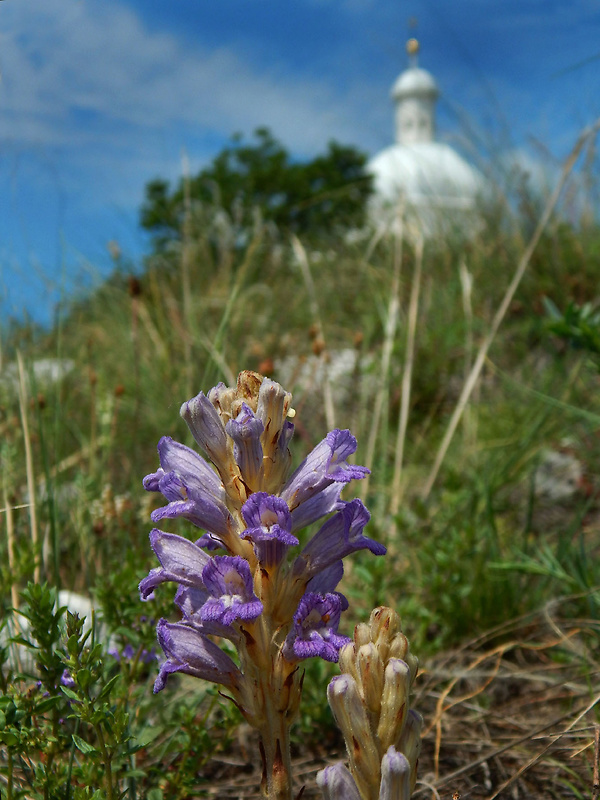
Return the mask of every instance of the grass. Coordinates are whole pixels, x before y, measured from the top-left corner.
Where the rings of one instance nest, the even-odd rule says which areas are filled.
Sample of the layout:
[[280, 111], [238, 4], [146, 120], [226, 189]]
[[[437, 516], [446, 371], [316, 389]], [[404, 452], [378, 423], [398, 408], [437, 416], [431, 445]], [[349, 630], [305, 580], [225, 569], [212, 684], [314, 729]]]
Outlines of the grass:
[[[140, 657], [154, 645], [153, 624], [137, 597], [136, 584], [154, 564], [147, 539], [152, 498], [141, 490], [141, 478], [156, 467], [156, 442], [164, 433], [190, 443], [177, 411], [182, 401], [247, 367], [277, 377], [287, 363], [297, 416], [295, 456], [305, 455], [333, 424], [351, 428], [359, 440], [358, 463], [369, 463], [373, 474], [360, 490], [372, 512], [371, 534], [390, 548], [386, 559], [358, 558], [347, 572], [343, 589], [350, 599], [346, 631], [379, 603], [396, 607], [423, 666], [416, 701], [428, 724], [418, 796], [511, 797], [588, 797], [593, 783], [598, 663], [598, 605], [600, 597], [598, 477], [600, 411], [597, 365], [582, 345], [576, 350], [548, 330], [543, 298], [565, 310], [569, 300], [596, 303], [600, 266], [600, 229], [591, 222], [576, 228], [551, 211], [553, 200], [528, 249], [525, 232], [535, 227], [526, 218], [491, 216], [473, 240], [326, 241], [314, 252], [258, 224], [239, 245], [223, 226], [223, 214], [191, 206], [183, 239], [135, 278], [117, 272], [99, 289], [72, 302], [59, 326], [47, 333], [16, 327], [2, 342], [3, 358], [18, 365], [17, 379], [0, 381], [3, 520], [7, 533], [0, 542], [0, 598], [6, 618], [16, 605], [51, 619], [48, 597], [17, 594], [31, 578], [93, 595], [120, 649], [129, 644], [138, 657], [117, 661], [94, 650], [70, 620], [70, 639], [59, 631], [45, 644], [47, 701], [32, 692], [32, 678], [4, 676], [2, 713], [17, 741], [4, 738], [2, 797], [60, 797], [59, 788], [68, 778], [74, 799], [107, 796], [106, 763], [113, 762], [112, 784], [132, 798], [254, 797], [259, 783], [240, 716], [211, 689], [184, 681], [157, 705], [149, 693], [156, 669]], [[309, 665], [295, 754], [298, 771], [308, 780], [305, 798], [316, 796], [312, 776], [341, 747], [324, 698], [330, 667]], [[550, 453], [560, 453], [580, 470], [571, 494], [553, 498], [538, 489]], [[94, 675], [101, 698], [82, 677], [71, 700], [89, 709], [88, 718], [57, 725], [70, 712], [55, 680], [69, 658], [76, 674]], [[66, 359], [73, 367], [60, 381], [44, 381], [34, 366], [42, 358]], [[157, 593], [155, 616], [172, 614], [169, 590]], [[333, 377], [341, 352], [351, 366], [343, 377]], [[92, 721], [100, 705], [110, 722]]]

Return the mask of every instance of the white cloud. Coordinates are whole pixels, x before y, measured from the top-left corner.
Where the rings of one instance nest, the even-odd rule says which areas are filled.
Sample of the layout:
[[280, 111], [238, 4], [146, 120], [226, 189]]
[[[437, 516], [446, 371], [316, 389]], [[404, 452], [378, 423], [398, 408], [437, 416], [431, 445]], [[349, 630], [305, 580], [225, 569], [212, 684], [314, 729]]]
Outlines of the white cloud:
[[[245, 63], [227, 47], [215, 50], [186, 50], [173, 35], [148, 31], [132, 10], [113, 0], [90, 4], [81, 0], [21, 0], [0, 5], [0, 141], [79, 147], [86, 144], [100, 144], [118, 147], [121, 134], [127, 136], [137, 129], [156, 133], [175, 125], [196, 126], [201, 131], [227, 135], [236, 130], [249, 130], [261, 124], [269, 125], [292, 149], [306, 153], [320, 147], [331, 137], [356, 139], [356, 129], [363, 125], [358, 110], [354, 115], [323, 81], [302, 81]], [[362, 131], [362, 138], [369, 135], [368, 129]]]

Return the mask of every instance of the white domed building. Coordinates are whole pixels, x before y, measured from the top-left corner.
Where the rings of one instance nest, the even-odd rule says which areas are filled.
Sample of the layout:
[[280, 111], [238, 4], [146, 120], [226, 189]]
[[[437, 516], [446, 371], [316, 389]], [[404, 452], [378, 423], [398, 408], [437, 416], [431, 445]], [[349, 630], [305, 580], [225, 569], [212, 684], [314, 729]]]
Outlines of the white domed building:
[[406, 47], [410, 58], [409, 68], [400, 75], [392, 87], [391, 95], [395, 105], [395, 143], [382, 151], [369, 161], [367, 168], [374, 178], [374, 195], [370, 212], [376, 224], [396, 227], [399, 209], [403, 207], [416, 217], [424, 234], [430, 236], [457, 228], [464, 233], [477, 227], [477, 200], [484, 191], [485, 183], [481, 174], [448, 145], [435, 140], [435, 105], [440, 93], [433, 76], [417, 65], [418, 43], [412, 38]]

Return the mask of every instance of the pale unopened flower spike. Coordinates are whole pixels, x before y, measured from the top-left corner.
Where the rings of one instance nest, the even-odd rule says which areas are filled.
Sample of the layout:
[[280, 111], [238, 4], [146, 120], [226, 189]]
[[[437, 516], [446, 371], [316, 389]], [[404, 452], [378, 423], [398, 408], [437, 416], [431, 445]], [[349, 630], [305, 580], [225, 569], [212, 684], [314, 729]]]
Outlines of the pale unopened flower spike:
[[[155, 693], [163, 689], [170, 674], [181, 672], [223, 685], [247, 720], [260, 734], [263, 765], [262, 795], [276, 800], [293, 800], [289, 748], [289, 728], [299, 709], [302, 674], [299, 663], [314, 656], [337, 662], [340, 650], [351, 640], [337, 631], [341, 615], [349, 603], [336, 589], [343, 575], [342, 559], [356, 550], [367, 549], [375, 555], [384, 555], [387, 548], [362, 533], [371, 516], [360, 500], [341, 500], [344, 485], [369, 473], [366, 468], [349, 463], [356, 449], [356, 440], [348, 430], [332, 430], [288, 478], [291, 456], [288, 446], [293, 434], [291, 395], [275, 382], [247, 370], [239, 375], [236, 387], [219, 385], [183, 404], [181, 414], [204, 455], [166, 436], [158, 444], [160, 468], [144, 479], [145, 489], [162, 493], [168, 504], [152, 512], [152, 521], [182, 517], [201, 531], [195, 541], [154, 528], [149, 538], [160, 565], [139, 584], [142, 599], [151, 599], [156, 586], [167, 581], [179, 585], [174, 599], [182, 617], [178, 622], [158, 621], [157, 637], [166, 657], [155, 683]], [[328, 797], [342, 797], [330, 787], [354, 787], [354, 779], [345, 767], [334, 770], [324, 783], [330, 786]], [[325, 517], [325, 521], [300, 552], [298, 532]], [[212, 637], [228, 639], [238, 651], [236, 660], [224, 652]], [[342, 796], [361, 798], [353, 788]], [[380, 758], [372, 767], [379, 769]]]
[[410, 705], [410, 689], [416, 675], [418, 664], [401, 629], [399, 616], [391, 608], [381, 607], [372, 611], [369, 623], [356, 626], [354, 640], [340, 650], [339, 664], [342, 674], [333, 678], [328, 689], [328, 699], [336, 721], [346, 740], [350, 770], [340, 764], [327, 768], [318, 774], [317, 781], [326, 800], [409, 800], [415, 785], [421, 739], [422, 718]]

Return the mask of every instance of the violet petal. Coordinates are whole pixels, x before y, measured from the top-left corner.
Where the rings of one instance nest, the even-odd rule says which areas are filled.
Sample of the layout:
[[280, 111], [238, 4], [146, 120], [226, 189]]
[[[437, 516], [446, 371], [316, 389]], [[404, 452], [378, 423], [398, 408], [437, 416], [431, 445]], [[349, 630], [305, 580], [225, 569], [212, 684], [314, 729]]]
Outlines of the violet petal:
[[167, 660], [162, 666], [154, 686], [154, 693], [164, 689], [169, 673], [182, 672], [209, 681], [228, 686], [234, 686], [240, 681], [241, 674], [233, 661], [215, 644], [192, 627], [181, 623], [172, 624], [161, 618], [157, 625], [157, 638], [164, 652], [167, 656]]
[[203, 587], [202, 574], [204, 569], [211, 559], [202, 549], [192, 542], [180, 536], [153, 529], [150, 534], [151, 545], [161, 564], [161, 568], [153, 569], [146, 578], [141, 581], [139, 588], [142, 599], [149, 599], [155, 586], [166, 581], [174, 581], [189, 586]]
[[334, 429], [327, 434], [326, 438], [319, 443], [295, 471], [281, 492], [281, 496], [285, 499], [292, 510], [315, 494], [334, 482], [346, 483], [354, 479], [363, 478], [370, 471], [364, 467], [348, 464], [346, 459], [356, 451], [356, 438], [347, 430]]
[[263, 458], [263, 452], [260, 438], [264, 428], [262, 421], [258, 418], [247, 404], [243, 403], [240, 411], [236, 418], [229, 421], [226, 426], [226, 432], [234, 440], [234, 456], [245, 484], [249, 487], [250, 491], [256, 491], [261, 485]]
[[206, 396], [201, 391], [197, 396], [186, 402], [181, 407], [180, 414], [187, 424], [195, 440], [212, 462], [219, 467], [226, 460], [228, 450], [227, 439], [223, 423], [216, 409]]
[[283, 648], [283, 656], [290, 661], [316, 656], [320, 657], [327, 661], [336, 662], [339, 656], [339, 649], [350, 641], [349, 637], [343, 636], [337, 633], [341, 610], [340, 598], [335, 594], [331, 593], [324, 595], [309, 592], [303, 595], [293, 619], [293, 627], [285, 641]]
[[388, 549], [382, 544], [364, 536], [362, 532], [370, 517], [369, 512], [358, 498], [345, 504], [343, 508], [328, 520], [307, 544], [294, 564], [293, 572], [297, 574], [301, 572], [311, 577], [351, 553], [361, 549], [368, 549], [375, 555], [384, 555]]
[[356, 785], [351, 773], [345, 765], [340, 763], [327, 767], [323, 770], [317, 773], [316, 779], [323, 796], [323, 800], [361, 800], [361, 796]]
[[200, 610], [200, 615], [203, 620], [215, 622], [228, 626], [238, 619], [245, 620], [254, 620], [262, 613], [263, 607], [262, 603], [254, 593], [252, 576], [247, 561], [239, 556], [215, 556], [207, 565], [203, 572], [203, 582], [210, 595]]

